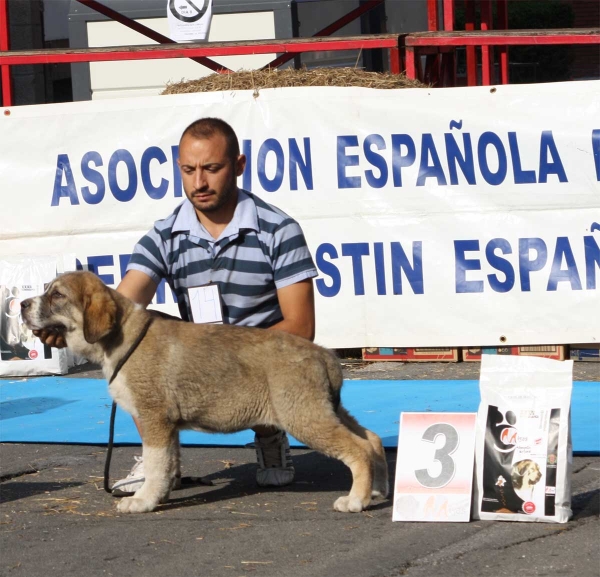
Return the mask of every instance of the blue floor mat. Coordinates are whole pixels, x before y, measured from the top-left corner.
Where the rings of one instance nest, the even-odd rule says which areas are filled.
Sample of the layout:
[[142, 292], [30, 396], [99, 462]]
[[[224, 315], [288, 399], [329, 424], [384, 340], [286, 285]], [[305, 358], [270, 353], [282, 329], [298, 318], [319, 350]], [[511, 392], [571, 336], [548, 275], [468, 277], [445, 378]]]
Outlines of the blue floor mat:
[[[97, 379], [84, 379], [57, 377], [0, 380], [0, 442], [70, 443], [103, 445], [107, 443], [111, 402], [105, 380]], [[343, 404], [363, 425], [380, 435], [386, 447], [397, 447], [399, 415], [401, 411], [464, 412], [476, 412], [480, 401], [478, 380], [425, 380], [421, 381], [365, 380], [345, 381], [342, 396]], [[600, 454], [600, 383], [576, 381], [574, 385], [572, 397], [572, 430], [573, 448], [576, 453]], [[212, 434], [184, 431], [181, 435], [182, 445], [223, 446], [242, 446], [253, 441], [253, 432], [247, 431], [231, 434]], [[115, 444], [139, 444], [139, 439], [131, 418], [119, 409], [117, 413], [115, 432]], [[292, 446], [302, 446], [294, 439], [290, 439]]]

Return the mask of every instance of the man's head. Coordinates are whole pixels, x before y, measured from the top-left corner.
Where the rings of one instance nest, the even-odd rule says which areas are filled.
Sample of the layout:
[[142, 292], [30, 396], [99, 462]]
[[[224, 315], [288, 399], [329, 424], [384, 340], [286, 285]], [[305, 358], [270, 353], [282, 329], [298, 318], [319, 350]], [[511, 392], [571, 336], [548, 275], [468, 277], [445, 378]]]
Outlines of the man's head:
[[217, 213], [232, 214], [237, 200], [237, 187], [236, 180], [244, 171], [246, 159], [240, 152], [237, 137], [231, 126], [222, 120], [215, 118], [202, 118], [189, 125], [184, 131], [180, 140], [178, 161], [181, 171], [184, 191], [196, 210], [202, 213]]

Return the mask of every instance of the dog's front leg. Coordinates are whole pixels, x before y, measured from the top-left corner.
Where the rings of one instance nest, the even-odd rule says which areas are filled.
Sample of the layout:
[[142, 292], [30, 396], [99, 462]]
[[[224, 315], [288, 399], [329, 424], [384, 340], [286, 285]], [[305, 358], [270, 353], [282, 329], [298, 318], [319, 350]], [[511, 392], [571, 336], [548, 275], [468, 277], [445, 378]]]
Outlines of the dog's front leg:
[[173, 431], [169, 436], [169, 442], [162, 446], [153, 446], [146, 442], [146, 434], [143, 443], [143, 452], [145, 481], [142, 487], [131, 497], [122, 498], [117, 507], [118, 511], [124, 513], [141, 513], [153, 511], [160, 503], [164, 503], [168, 498], [176, 471], [175, 470], [178, 459], [177, 431]]

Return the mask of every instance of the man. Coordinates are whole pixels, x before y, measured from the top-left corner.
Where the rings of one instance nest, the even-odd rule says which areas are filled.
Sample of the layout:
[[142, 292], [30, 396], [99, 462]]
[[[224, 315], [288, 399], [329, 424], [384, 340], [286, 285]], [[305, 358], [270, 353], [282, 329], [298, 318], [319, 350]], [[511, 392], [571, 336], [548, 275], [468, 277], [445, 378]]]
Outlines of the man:
[[[182, 320], [192, 321], [188, 289], [212, 283], [218, 286], [225, 323], [285, 331], [313, 340], [315, 328], [314, 298], [312, 280], [317, 274], [300, 226], [283, 212], [236, 186], [237, 179], [244, 171], [247, 159], [241, 154], [235, 132], [226, 122], [215, 118], [201, 118], [186, 128], [180, 140], [178, 162], [187, 199], [166, 219], [157, 221], [154, 226], [136, 245], [125, 275], [116, 291], [145, 306], [149, 305], [161, 280], [166, 279], [176, 296]], [[258, 464], [257, 483], [261, 486], [280, 486], [293, 482], [294, 474], [286, 433], [271, 427], [254, 428]], [[122, 496], [134, 493], [144, 482], [142, 457], [136, 457], [136, 463], [128, 477], [115, 483], [112, 494]], [[64, 338], [43, 332], [40, 336], [46, 344], [64, 346]], [[143, 424], [134, 419], [139, 432], [143, 438]], [[191, 360], [190, 362], [211, 363], [211, 358]]]

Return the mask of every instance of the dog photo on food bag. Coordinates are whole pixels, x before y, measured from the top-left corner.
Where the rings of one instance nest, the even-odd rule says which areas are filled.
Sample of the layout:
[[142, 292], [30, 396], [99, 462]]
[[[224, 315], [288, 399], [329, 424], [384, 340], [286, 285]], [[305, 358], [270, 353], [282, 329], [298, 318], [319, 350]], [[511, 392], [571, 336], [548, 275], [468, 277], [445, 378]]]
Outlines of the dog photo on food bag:
[[117, 507], [120, 512], [149, 512], [167, 500], [179, 467], [178, 430], [193, 429], [208, 432], [234, 432], [260, 425], [271, 425], [288, 432], [307, 446], [344, 462], [351, 470], [353, 481], [349, 495], [337, 498], [333, 508], [345, 512], [359, 512], [369, 506], [372, 496], [386, 497], [388, 493], [388, 469], [381, 440], [376, 434], [362, 427], [340, 404], [342, 373], [339, 362], [333, 353], [305, 339], [280, 331], [224, 325], [186, 323], [157, 317], [105, 285], [97, 276], [89, 272], [75, 272], [56, 277], [42, 295], [22, 301], [22, 317], [30, 329], [59, 329], [73, 352], [101, 365], [112, 396], [121, 407], [140, 420], [143, 428], [143, 453], [146, 481], [132, 497], [122, 498]]
[[33, 342], [33, 335], [29, 329], [23, 325], [20, 321], [19, 291], [18, 287], [0, 286], [0, 360], [4, 361], [15, 360], [24, 360], [29, 359], [31, 350], [26, 344]]
[[516, 493], [519, 497], [525, 501], [529, 501], [533, 500], [533, 495], [535, 487], [542, 478], [542, 473], [538, 464], [534, 461], [530, 459], [523, 459], [514, 464], [512, 468], [511, 480]]

